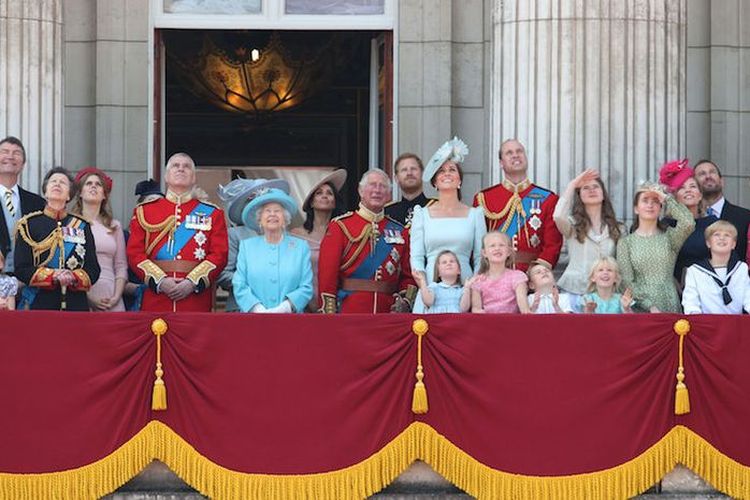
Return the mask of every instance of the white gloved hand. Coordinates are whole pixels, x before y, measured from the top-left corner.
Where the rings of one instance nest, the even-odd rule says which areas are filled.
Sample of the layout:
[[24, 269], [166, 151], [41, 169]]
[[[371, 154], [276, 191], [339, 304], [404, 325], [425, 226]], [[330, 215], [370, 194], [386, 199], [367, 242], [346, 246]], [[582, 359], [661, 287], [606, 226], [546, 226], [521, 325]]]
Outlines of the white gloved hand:
[[291, 313], [292, 311], [291, 303], [287, 300], [284, 300], [277, 306], [268, 310], [269, 313]]
[[272, 312], [272, 310], [266, 309], [264, 305], [262, 303], [258, 303], [249, 311], [252, 313], [263, 313]]

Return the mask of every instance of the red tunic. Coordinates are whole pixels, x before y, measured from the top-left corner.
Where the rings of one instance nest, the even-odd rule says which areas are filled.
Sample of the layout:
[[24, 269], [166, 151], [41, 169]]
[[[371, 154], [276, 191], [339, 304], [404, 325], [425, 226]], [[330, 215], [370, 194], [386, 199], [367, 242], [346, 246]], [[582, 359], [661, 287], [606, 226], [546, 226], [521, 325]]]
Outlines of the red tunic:
[[[329, 223], [326, 235], [321, 242], [318, 273], [319, 289], [324, 313], [376, 313], [389, 312], [395, 300], [394, 294], [411, 297], [416, 291], [409, 263], [409, 234], [400, 223], [383, 217], [382, 213], [375, 215], [361, 207], [357, 212], [350, 212], [334, 219]], [[373, 273], [366, 273], [369, 278], [357, 277], [367, 265], [371, 252], [386, 256], [382, 260], [374, 258]], [[388, 251], [377, 250], [380, 238], [388, 245]]]
[[[227, 263], [228, 241], [224, 212], [214, 205], [192, 198], [179, 200], [171, 194], [167, 197], [142, 204], [136, 207], [131, 223], [127, 249], [129, 267], [150, 287], [144, 293], [141, 309], [145, 311], [194, 311], [211, 312], [213, 304], [213, 282]], [[197, 291], [176, 303], [163, 294], [157, 293], [157, 284], [166, 276], [176, 278], [186, 278], [193, 282]]]
[[526, 271], [530, 261], [537, 259], [547, 262], [553, 269], [558, 261], [563, 241], [562, 236], [553, 222], [553, 212], [558, 199], [557, 195], [550, 191], [532, 184], [528, 179], [517, 185], [505, 180], [499, 184], [481, 191], [474, 197], [474, 206], [483, 206], [488, 231], [499, 230], [511, 236], [516, 252], [516, 269]]

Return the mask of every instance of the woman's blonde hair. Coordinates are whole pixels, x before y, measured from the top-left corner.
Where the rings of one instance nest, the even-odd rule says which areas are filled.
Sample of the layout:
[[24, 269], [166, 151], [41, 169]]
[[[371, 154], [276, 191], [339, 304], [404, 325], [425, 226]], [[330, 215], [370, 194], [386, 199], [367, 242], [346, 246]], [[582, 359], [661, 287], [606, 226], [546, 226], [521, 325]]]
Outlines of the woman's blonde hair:
[[[505, 262], [505, 267], [509, 269], [515, 269], [515, 251], [510, 237], [506, 233], [498, 231], [493, 231], [485, 234], [482, 239], [482, 250], [484, 250], [486, 241], [487, 238], [492, 235], [499, 235], [507, 244], [511, 252]], [[482, 254], [480, 261], [480, 267], [477, 274], [486, 274], [489, 269], [489, 260]]]
[[462, 283], [461, 276], [461, 267], [460, 262], [458, 258], [454, 252], [450, 250], [442, 250], [437, 256], [435, 260], [434, 268], [433, 273], [433, 278], [434, 282], [438, 283], [442, 281], [442, 279], [439, 275], [439, 266], [440, 258], [445, 255], [451, 255], [455, 260], [459, 268], [457, 279], [457, 283], [460, 284]]
[[590, 270], [589, 277], [589, 285], [586, 292], [594, 292], [596, 289], [596, 285], [594, 282], [594, 276], [596, 271], [600, 266], [605, 265], [611, 267], [614, 271], [616, 276], [615, 279], [614, 290], [618, 289], [621, 282], [621, 276], [618, 263], [612, 256], [606, 256], [598, 259], [594, 262]]
[[73, 201], [73, 207], [72, 212], [81, 215], [83, 214], [83, 202], [81, 197], [81, 193], [88, 178], [94, 175], [98, 177], [102, 185], [104, 192], [104, 198], [100, 204], [99, 217], [109, 233], [114, 232], [116, 227], [113, 221], [113, 216], [109, 198], [110, 200], [110, 194], [107, 189], [104, 180], [94, 171], [83, 176], [80, 180], [76, 182], [76, 194]]

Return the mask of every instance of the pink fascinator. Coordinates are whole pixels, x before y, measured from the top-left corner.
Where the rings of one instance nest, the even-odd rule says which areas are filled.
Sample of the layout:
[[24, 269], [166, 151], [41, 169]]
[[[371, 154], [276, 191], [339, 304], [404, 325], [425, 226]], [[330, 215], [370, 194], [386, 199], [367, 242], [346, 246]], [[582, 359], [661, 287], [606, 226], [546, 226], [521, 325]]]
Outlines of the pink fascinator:
[[686, 180], [694, 175], [693, 169], [688, 166], [688, 159], [681, 159], [668, 162], [663, 165], [659, 172], [659, 182], [666, 187], [669, 193], [673, 193], [679, 189], [684, 184]]

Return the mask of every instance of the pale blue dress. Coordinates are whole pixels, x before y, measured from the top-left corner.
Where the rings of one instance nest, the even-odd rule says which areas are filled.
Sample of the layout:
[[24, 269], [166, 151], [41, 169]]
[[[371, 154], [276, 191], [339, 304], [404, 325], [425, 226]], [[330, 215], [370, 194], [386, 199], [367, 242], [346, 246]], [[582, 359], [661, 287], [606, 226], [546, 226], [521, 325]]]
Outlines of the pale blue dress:
[[460, 313], [460, 302], [464, 289], [460, 284], [452, 285], [448, 285], [443, 282], [435, 283], [433, 282], [427, 286], [433, 292], [434, 298], [433, 305], [425, 310], [425, 313], [435, 314], [440, 313]]
[[[428, 207], [415, 206], [410, 231], [410, 261], [412, 272], [421, 271], [425, 273], [428, 285], [434, 281], [433, 273], [437, 255], [444, 250], [451, 250], [456, 254], [461, 268], [461, 282], [474, 275], [480, 265], [482, 239], [486, 232], [486, 226], [482, 207], [472, 207], [466, 217], [459, 217], [431, 218]], [[425, 308], [420, 296], [418, 295], [412, 312], [417, 313], [425, 313]]]
[[234, 295], [241, 312], [249, 312], [259, 302], [267, 309], [278, 306], [283, 300], [288, 299], [297, 313], [303, 312], [312, 295], [312, 285], [313, 275], [311, 265], [309, 245], [304, 240], [285, 234], [278, 244], [268, 243], [264, 236], [257, 236], [240, 241], [236, 267], [232, 280]]

